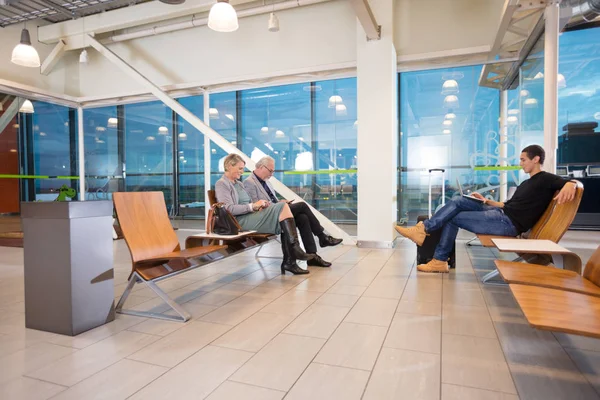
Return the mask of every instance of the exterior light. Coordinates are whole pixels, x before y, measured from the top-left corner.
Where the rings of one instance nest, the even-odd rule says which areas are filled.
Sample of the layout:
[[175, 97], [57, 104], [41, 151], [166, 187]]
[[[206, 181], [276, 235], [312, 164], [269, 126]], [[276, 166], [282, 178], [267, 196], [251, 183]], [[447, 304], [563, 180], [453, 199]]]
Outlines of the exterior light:
[[108, 119], [107, 127], [108, 126], [110, 128], [116, 128], [118, 124], [118, 119], [114, 117], [112, 117]]
[[443, 83], [442, 90], [441, 94], [445, 95], [450, 94], [455, 94], [459, 93], [459, 86], [457, 81], [453, 79], [448, 79], [450, 80], [447, 80]]
[[343, 101], [342, 97], [338, 95], [334, 95], [329, 98], [328, 105], [329, 108], [335, 108], [336, 106], [337, 105], [342, 103]]

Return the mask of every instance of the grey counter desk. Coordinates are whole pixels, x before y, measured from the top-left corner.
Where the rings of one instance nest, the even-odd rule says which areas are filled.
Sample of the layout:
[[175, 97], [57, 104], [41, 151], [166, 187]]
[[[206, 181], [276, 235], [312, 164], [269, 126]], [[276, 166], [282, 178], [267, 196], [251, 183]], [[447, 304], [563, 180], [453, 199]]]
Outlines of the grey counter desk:
[[25, 318], [27, 328], [35, 329], [73, 336], [93, 328], [114, 320], [114, 303], [112, 217], [113, 205], [111, 201], [75, 201], [71, 202], [21, 202], [21, 213], [24, 236]]

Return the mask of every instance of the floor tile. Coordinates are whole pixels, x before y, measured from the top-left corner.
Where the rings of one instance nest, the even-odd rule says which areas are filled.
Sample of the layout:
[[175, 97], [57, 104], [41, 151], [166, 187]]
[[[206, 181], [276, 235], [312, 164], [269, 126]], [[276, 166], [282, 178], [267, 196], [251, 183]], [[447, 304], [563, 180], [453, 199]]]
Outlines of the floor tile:
[[98, 327], [75, 336], [59, 335], [55, 335], [47, 340], [48, 342], [63, 346], [67, 346], [80, 349], [84, 348], [139, 324], [147, 320], [145, 318], [129, 315], [117, 314], [116, 313], [115, 320], [107, 324]]
[[407, 314], [425, 315], [442, 316], [442, 303], [434, 303], [416, 302], [405, 300], [401, 300], [397, 308], [397, 312]]
[[26, 377], [20, 377], [4, 384], [0, 385], [0, 398], [8, 400], [44, 400], [49, 399], [55, 395], [66, 389], [66, 387]]
[[395, 315], [383, 346], [398, 349], [402, 349], [439, 354], [441, 350], [441, 318], [438, 316], [407, 314], [397, 313]]
[[326, 341], [322, 339], [313, 338], [291, 335], [281, 334], [276, 337], [229, 379], [233, 381], [284, 391], [289, 390], [310, 363]]
[[344, 321], [347, 322], [374, 325], [386, 327], [389, 326], [395, 312], [399, 300], [365, 297], [361, 297], [346, 317]]
[[224, 381], [206, 400], [281, 400], [285, 396], [286, 392], [263, 388], [230, 381]]
[[132, 331], [161, 336], [165, 336], [185, 326], [180, 322], [157, 319], [152, 318], [142, 322], [128, 329], [128, 330]]
[[318, 305], [314, 304], [293, 321], [284, 331], [285, 333], [327, 339], [333, 332], [341, 322], [351, 309], [342, 307]]
[[363, 295], [365, 296], [400, 300], [407, 281], [407, 277], [385, 277], [387, 276], [380, 277], [378, 276], [369, 286]]
[[227, 304], [201, 317], [199, 320], [207, 322], [230, 325], [236, 325], [249, 317], [258, 311], [271, 301], [270, 299], [258, 299], [263, 301], [261, 302], [255, 302], [250, 304], [232, 303]]
[[288, 315], [276, 314], [262, 312], [258, 312], [235, 327], [213, 342], [213, 345], [248, 351], [257, 352], [273, 338], [278, 334], [292, 321], [293, 317]]
[[114, 400], [125, 399], [156, 379], [168, 370], [167, 368], [129, 360], [122, 360], [117, 363], [82, 381], [53, 398], [55, 400], [78, 400], [92, 397], [96, 400]]
[[409, 399], [438, 400], [440, 389], [440, 359], [439, 355], [397, 349], [383, 348], [380, 354], [366, 389], [363, 399], [368, 400], [403, 399]]
[[316, 292], [300, 290], [291, 290], [275, 300], [271, 303], [264, 307], [261, 311], [266, 312], [285, 315], [289, 315], [295, 317], [299, 315], [318, 299], [322, 296], [322, 292]]
[[173, 367], [231, 329], [230, 326], [199, 321], [187, 322], [183, 327], [171, 334], [149, 345], [128, 357], [130, 359], [162, 366], [167, 367]]
[[315, 362], [326, 364], [366, 370], [371, 370], [379, 353], [387, 331], [385, 327], [367, 325], [355, 324], [343, 322], [338, 328], [319, 353], [315, 359]]
[[347, 295], [361, 296], [367, 288], [367, 286], [361, 286], [341, 284], [338, 283], [332, 286], [327, 292], [327, 293]]
[[251, 357], [254, 353], [212, 346], [207, 346], [187, 359], [129, 398], [132, 400], [169, 399], [201, 399], [206, 397]]
[[534, 400], [541, 399], [545, 400], [576, 399], [593, 399], [598, 400], [600, 397], [594, 388], [575, 366], [564, 370], [558, 370], [527, 365], [515, 364], [508, 364], [521, 400]]
[[359, 296], [325, 293], [319, 297], [315, 304], [332, 306], [345, 307], [349, 308], [354, 306], [358, 300]]
[[369, 378], [369, 372], [346, 368], [313, 363], [307, 369], [286, 397], [286, 400], [329, 400], [333, 399], [356, 400], [360, 399], [363, 393], [364, 388]]
[[442, 334], [442, 382], [452, 384], [502, 392], [513, 394], [517, 393], [510, 373], [498, 340], [494, 339], [471, 336], [466, 336]]
[[486, 307], [478, 307], [464, 306], [448, 304], [444, 304], [442, 318], [442, 332], [450, 334], [474, 336], [489, 338], [497, 338], [495, 329]]
[[6, 383], [23, 375], [47, 366], [75, 352], [75, 349], [47, 343], [38, 343], [31, 346], [6, 356], [0, 359], [0, 384]]
[[581, 373], [595, 389], [600, 394], [600, 353], [598, 352], [570, 348], [566, 350], [569, 355]]
[[26, 376], [66, 386], [71, 386], [87, 378], [133, 353], [148, 346], [159, 338], [158, 336], [149, 335], [135, 332], [123, 331], [117, 334], [67, 356], [52, 364], [28, 374]]
[[519, 400], [519, 397], [516, 395], [499, 392], [484, 390], [461, 386], [446, 384], [442, 384], [442, 393], [441, 400]]

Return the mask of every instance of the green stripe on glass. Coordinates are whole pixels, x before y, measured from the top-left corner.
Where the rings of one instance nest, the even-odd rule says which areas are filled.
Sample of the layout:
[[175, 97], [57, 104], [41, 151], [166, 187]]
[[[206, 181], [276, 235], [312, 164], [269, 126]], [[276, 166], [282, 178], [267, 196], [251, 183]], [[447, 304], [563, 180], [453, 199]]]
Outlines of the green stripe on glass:
[[513, 170], [519, 170], [522, 168], [519, 166], [494, 166], [492, 167], [474, 167], [475, 172], [476, 171], [494, 171]]
[[338, 174], [342, 174], [357, 173], [357, 169], [348, 169], [346, 170], [330, 170], [308, 171], [283, 171], [284, 175], [303, 175], [308, 174], [306, 175], [315, 174], [324, 174], [328, 175], [333, 174], [331, 175]]
[[73, 180], [77, 180], [80, 178], [77, 176], [56, 176], [34, 175], [20, 175], [4, 174], [0, 174], [0, 178], [24, 179], [62, 179]]

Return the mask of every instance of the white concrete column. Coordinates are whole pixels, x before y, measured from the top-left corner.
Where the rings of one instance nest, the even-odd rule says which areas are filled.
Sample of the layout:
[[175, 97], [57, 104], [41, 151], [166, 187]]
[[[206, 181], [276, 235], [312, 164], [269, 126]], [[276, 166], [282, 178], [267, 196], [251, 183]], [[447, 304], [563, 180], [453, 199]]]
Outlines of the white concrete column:
[[370, 5], [376, 20], [381, 26], [381, 40], [367, 41], [365, 32], [357, 19], [357, 96], [358, 118], [358, 147], [357, 151], [358, 179], [358, 246], [363, 247], [392, 247], [396, 235], [394, 229], [397, 211], [397, 155], [398, 151], [397, 106], [398, 97], [397, 90], [397, 55], [393, 40], [393, 32], [394, 0], [369, 0]]
[[560, 12], [558, 2], [553, 2], [545, 8], [544, 67], [544, 147], [546, 154], [546, 160], [544, 163], [544, 170], [552, 173], [556, 173], [556, 155], [558, 144], [558, 83], [557, 79], [558, 73], [558, 53], [559, 23]]
[[[508, 115], [508, 93], [505, 89], [500, 92], [500, 124], [499, 147], [500, 167], [507, 167], [508, 133], [507, 119]], [[500, 202], [505, 202], [507, 198], [507, 170], [500, 170], [499, 173], [500, 182], [499, 199]]]
[[[211, 143], [210, 139], [208, 135], [204, 135], [204, 162], [205, 198], [205, 220], [208, 220], [208, 215], [210, 204], [208, 197], [207, 191], [211, 188]], [[205, 90], [203, 97], [203, 120], [206, 125], [210, 127], [210, 97], [209, 93]]]
[[85, 157], [84, 134], [83, 111], [82, 107], [77, 107], [78, 131], [78, 156], [79, 188], [79, 197], [78, 195], [80, 201], [86, 201], [85, 173]]

